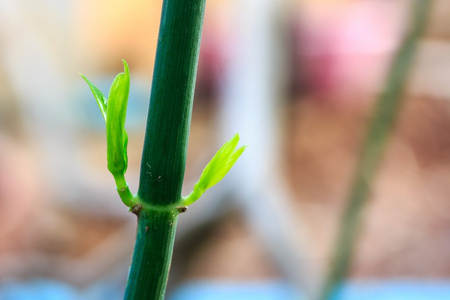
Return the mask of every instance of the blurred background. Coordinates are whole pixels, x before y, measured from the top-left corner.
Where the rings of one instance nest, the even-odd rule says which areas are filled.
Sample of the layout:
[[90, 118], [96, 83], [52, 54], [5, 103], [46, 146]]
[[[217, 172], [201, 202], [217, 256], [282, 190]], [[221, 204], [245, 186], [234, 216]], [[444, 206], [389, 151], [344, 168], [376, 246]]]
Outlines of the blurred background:
[[[408, 26], [412, 0], [207, 0], [184, 189], [186, 195], [215, 151], [237, 131], [249, 148], [226, 179], [180, 217], [167, 299], [295, 299], [316, 290], [327, 270], [341, 216], [374, 102], [384, 87], [385, 74]], [[132, 190], [136, 192], [162, 0], [85, 0], [0, 0], [0, 299], [122, 299], [135, 236], [136, 221], [117, 197], [114, 182], [106, 167], [106, 146], [103, 120], [94, 99], [78, 71], [107, 93], [113, 78], [122, 70], [121, 58], [126, 59], [131, 68], [131, 90], [127, 120], [129, 165], [127, 177]], [[450, 0], [434, 0], [431, 16], [410, 76], [403, 106], [371, 194], [350, 275], [352, 299], [450, 299], [450, 57]], [[387, 298], [394, 292], [404, 298]]]

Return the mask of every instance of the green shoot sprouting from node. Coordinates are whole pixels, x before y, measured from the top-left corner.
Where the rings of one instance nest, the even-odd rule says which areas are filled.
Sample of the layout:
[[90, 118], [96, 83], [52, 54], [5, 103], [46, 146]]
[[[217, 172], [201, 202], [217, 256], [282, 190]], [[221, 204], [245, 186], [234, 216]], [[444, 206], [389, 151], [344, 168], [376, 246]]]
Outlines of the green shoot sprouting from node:
[[[107, 164], [108, 168], [115, 180], [118, 193], [123, 203], [131, 209], [134, 205], [139, 204], [144, 205], [139, 199], [139, 197], [131, 194], [128, 184], [125, 179], [125, 174], [128, 164], [127, 148], [128, 136], [125, 130], [125, 123], [128, 101], [130, 85], [130, 74], [128, 64], [123, 60], [124, 68], [124, 72], [117, 75], [112, 84], [109, 92], [109, 96], [107, 99], [98, 88], [83, 75], [81, 75], [89, 86], [96, 100], [106, 124], [107, 156]], [[198, 200], [206, 190], [213, 186], [223, 179], [233, 166], [245, 150], [247, 146], [237, 147], [239, 140], [239, 134], [235, 134], [233, 138], [223, 145], [203, 170], [199, 180], [195, 185], [192, 192], [187, 196], [180, 199], [179, 205], [183, 206], [187, 206]]]
[[128, 136], [125, 130], [125, 123], [128, 100], [130, 85], [130, 74], [128, 64], [123, 59], [124, 68], [124, 72], [117, 75], [112, 84], [109, 93], [109, 98], [106, 98], [99, 89], [95, 86], [83, 75], [81, 75], [89, 86], [96, 100], [105, 121], [106, 125], [107, 155], [107, 163], [108, 169], [115, 179], [117, 191], [125, 205], [131, 208], [136, 204], [135, 198], [131, 193], [125, 178], [125, 174], [128, 164], [127, 148]]
[[204, 169], [198, 181], [195, 185], [192, 192], [187, 196], [182, 198], [182, 204], [187, 206], [198, 200], [207, 189], [213, 186], [223, 179], [246, 149], [247, 145], [241, 147], [236, 149], [239, 139], [239, 134], [235, 134], [233, 138], [223, 145], [207, 165]]

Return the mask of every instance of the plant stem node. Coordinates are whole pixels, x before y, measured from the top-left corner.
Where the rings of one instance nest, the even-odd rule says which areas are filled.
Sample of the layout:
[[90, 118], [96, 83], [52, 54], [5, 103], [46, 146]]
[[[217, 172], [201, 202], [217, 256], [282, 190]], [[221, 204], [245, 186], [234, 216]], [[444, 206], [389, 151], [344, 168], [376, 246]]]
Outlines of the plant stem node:
[[134, 214], [139, 217], [139, 213], [142, 209], [143, 208], [141, 204], [137, 204], [135, 205], [134, 205], [131, 211]]
[[177, 207], [179, 213], [183, 213], [187, 211], [188, 207], [186, 206], [179, 206], [181, 207]]

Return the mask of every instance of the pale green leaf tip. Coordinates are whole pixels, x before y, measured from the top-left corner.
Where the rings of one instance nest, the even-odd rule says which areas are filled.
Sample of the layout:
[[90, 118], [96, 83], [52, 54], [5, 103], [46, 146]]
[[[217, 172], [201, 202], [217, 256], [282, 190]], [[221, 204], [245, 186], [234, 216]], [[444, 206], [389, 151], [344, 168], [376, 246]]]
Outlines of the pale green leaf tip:
[[122, 58], [122, 60], [124, 67], [124, 72], [128, 77], [130, 73], [128, 64], [127, 63], [124, 58], [123, 60]]
[[91, 81], [83, 74], [79, 72], [79, 74], [84, 80], [88, 85], [90, 87], [93, 85]]
[[238, 132], [227, 142], [223, 145], [210, 161], [204, 169], [200, 177], [199, 181], [195, 184], [193, 192], [189, 196], [182, 198], [183, 205], [189, 205], [198, 200], [205, 191], [222, 180], [234, 165], [245, 150], [248, 144], [236, 149], [238, 143], [240, 138]]
[[91, 91], [95, 98], [103, 117], [106, 123], [106, 121], [107, 100], [102, 93], [88, 78], [81, 73], [79, 73], [80, 75], [85, 81], [88, 85], [91, 90]]

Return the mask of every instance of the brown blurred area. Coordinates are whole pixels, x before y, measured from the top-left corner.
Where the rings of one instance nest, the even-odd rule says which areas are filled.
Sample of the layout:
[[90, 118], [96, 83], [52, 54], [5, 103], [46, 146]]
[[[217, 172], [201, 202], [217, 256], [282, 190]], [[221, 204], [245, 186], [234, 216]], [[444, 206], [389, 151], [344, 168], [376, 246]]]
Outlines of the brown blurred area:
[[[45, 114], [50, 125], [37, 134], [33, 130], [38, 125], [28, 122], [40, 119], [32, 112], [37, 102], [21, 100], [24, 85], [14, 83], [20, 76], [14, 73], [14, 66], [0, 64], [0, 279], [42, 276], [54, 277], [81, 286], [115, 272], [125, 280], [134, 239], [135, 221], [114, 193], [114, 182], [107, 172], [103, 127], [83, 108], [96, 109], [94, 101], [77, 76], [77, 71], [99, 80], [110, 79], [120, 70], [120, 59], [125, 58], [131, 66], [132, 80], [143, 81], [147, 87], [138, 86], [144, 97], [131, 114], [130, 138], [128, 179], [133, 190], [137, 189], [144, 122], [157, 39], [161, 1], [79, 1], [71, 1], [65, 32], [47, 32], [60, 18], [47, 18], [47, 14], [58, 15], [58, 10], [37, 10], [20, 5], [13, 9], [23, 11], [23, 16], [36, 15], [23, 26], [33, 29], [44, 42], [43, 48], [53, 56], [54, 71], [65, 76], [67, 96], [59, 94], [54, 103], [67, 107], [72, 120], [51, 121], [59, 112], [55, 107]], [[302, 231], [308, 261], [320, 271], [326, 268], [373, 104], [382, 89], [387, 70], [407, 24], [407, 1], [329, 1], [291, 1], [282, 12], [284, 41], [282, 54], [287, 64], [282, 96], [275, 101], [281, 131], [279, 160], [282, 179], [291, 197], [289, 206], [298, 220], [293, 232]], [[450, 74], [450, 1], [436, 0], [426, 35], [422, 40], [400, 116], [391, 138], [364, 217], [364, 227], [354, 260], [352, 275], [356, 278], [448, 278], [450, 274], [450, 93], [447, 82]], [[257, 280], [279, 278], [284, 272], [240, 209], [228, 206], [213, 220], [204, 223], [177, 239], [171, 280], [177, 283], [195, 279], [218, 280]], [[230, 59], [230, 52], [240, 48], [233, 44], [233, 13], [239, 5], [236, 1], [208, 1], [204, 28], [185, 182], [194, 182], [209, 158], [217, 149], [220, 126], [217, 121], [222, 105], [221, 93], [226, 85], [223, 74]], [[58, 154], [49, 153], [50, 146], [40, 146], [39, 136], [51, 129], [58, 145], [65, 144], [61, 137], [74, 141]], [[5, 30], [0, 30], [0, 43], [13, 54], [18, 39]], [[68, 167], [56, 169], [46, 163], [53, 157], [59, 157]], [[17, 25], [11, 17], [8, 29], [13, 31]], [[53, 178], [65, 179], [58, 183]], [[49, 23], [41, 23], [45, 17]]]

